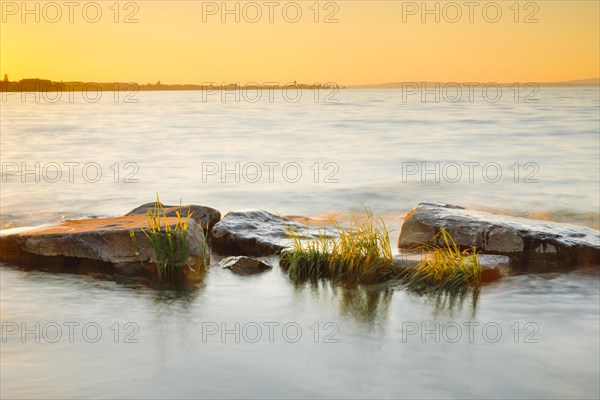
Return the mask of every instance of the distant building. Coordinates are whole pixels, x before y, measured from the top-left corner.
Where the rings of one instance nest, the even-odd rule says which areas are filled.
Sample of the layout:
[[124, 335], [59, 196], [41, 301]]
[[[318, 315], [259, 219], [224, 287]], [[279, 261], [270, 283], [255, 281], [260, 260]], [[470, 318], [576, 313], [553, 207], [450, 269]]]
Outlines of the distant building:
[[8, 82], [8, 77], [6, 73], [4, 76], [4, 82]]

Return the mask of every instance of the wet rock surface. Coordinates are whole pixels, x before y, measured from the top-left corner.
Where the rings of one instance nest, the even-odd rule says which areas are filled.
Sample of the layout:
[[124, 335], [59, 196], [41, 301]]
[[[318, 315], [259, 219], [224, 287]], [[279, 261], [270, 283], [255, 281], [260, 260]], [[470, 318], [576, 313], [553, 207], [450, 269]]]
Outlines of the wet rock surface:
[[287, 218], [261, 210], [253, 210], [249, 211], [237, 211], [226, 214], [214, 227], [211, 232], [212, 238], [211, 244], [214, 250], [220, 254], [229, 255], [263, 256], [276, 254], [285, 248], [292, 245], [286, 226], [300, 233], [306, 239], [319, 235], [319, 227], [303, 225]]
[[511, 263], [511, 268], [517, 272], [536, 271], [546, 271], [584, 267], [598, 267], [600, 263], [600, 232], [589, 228], [559, 223], [499, 215], [481, 211], [470, 210], [457, 206], [441, 203], [428, 202], [419, 204], [405, 219], [399, 238], [398, 247], [404, 249], [413, 249], [426, 244], [436, 244], [436, 236], [443, 228], [450, 234], [457, 244], [463, 248], [475, 247], [483, 254], [493, 254], [509, 256]]
[[[131, 272], [138, 269], [147, 269], [151, 267], [147, 264], [156, 262], [154, 249], [140, 228], [148, 229], [148, 223], [145, 214], [111, 218], [99, 218], [67, 221], [55, 226], [0, 236], [0, 260], [20, 263], [43, 262], [73, 266], [86, 265], [90, 266], [95, 264], [123, 272]], [[191, 257], [202, 255], [204, 251], [205, 236], [192, 217], [189, 221], [187, 238], [188, 254]], [[168, 222], [173, 228], [177, 222], [177, 217], [168, 217]], [[130, 235], [131, 230], [135, 235], [135, 241]]]
[[[217, 222], [221, 219], [221, 215], [219, 211], [210, 207], [195, 205], [185, 205], [181, 206], [163, 205], [164, 214], [168, 217], [176, 217], [176, 212], [181, 209], [181, 213], [182, 217], [186, 217], [192, 212], [192, 218], [201, 226], [203, 231], [207, 231], [207, 224], [209, 232]], [[142, 205], [128, 212], [125, 216], [141, 215], [146, 215], [148, 209], [153, 210], [155, 203], [151, 202]]]
[[229, 269], [233, 272], [237, 274], [247, 275], [252, 274], [259, 273], [274, 268], [270, 264], [257, 258], [244, 256], [232, 256], [224, 259], [219, 262], [218, 267], [225, 269]]

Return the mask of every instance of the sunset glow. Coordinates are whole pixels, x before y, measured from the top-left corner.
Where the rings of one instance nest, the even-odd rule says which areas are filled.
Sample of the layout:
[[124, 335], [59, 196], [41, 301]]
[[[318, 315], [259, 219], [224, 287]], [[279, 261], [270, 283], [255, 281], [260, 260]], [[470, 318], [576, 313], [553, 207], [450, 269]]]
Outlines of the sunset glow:
[[[596, 78], [599, 70], [599, 3], [595, 1], [485, 2], [409, 2], [398, 1], [278, 2], [264, 2], [140, 1], [115, 3], [111, 1], [77, 2], [70, 8], [62, 2], [26, 2], [2, 1], [0, 74], [7, 74], [10, 80], [39, 77], [59, 81], [120, 81], [178, 83], [229, 82], [335, 82], [341, 85], [353, 85], [417, 80], [446, 81], [544, 82]], [[94, 24], [98, 7], [102, 14]]]

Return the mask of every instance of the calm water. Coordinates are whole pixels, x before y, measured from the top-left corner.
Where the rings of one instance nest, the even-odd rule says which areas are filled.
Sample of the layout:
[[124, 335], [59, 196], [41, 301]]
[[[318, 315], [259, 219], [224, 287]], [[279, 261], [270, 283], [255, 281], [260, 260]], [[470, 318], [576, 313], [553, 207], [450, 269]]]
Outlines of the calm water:
[[[2, 321], [23, 324], [33, 332], [37, 321], [48, 336], [35, 343], [35, 333], [23, 338], [3, 332], [8, 341], [1, 346], [2, 398], [196, 398], [200, 397], [297, 398], [599, 398], [599, 297], [598, 275], [533, 275], [512, 277], [485, 288], [474, 315], [468, 303], [459, 311], [437, 310], [432, 300], [411, 295], [401, 288], [360, 290], [321, 288], [294, 288], [278, 269], [253, 277], [238, 277], [227, 271], [212, 269], [201, 286], [191, 292], [180, 294], [147, 289], [140, 285], [97, 280], [87, 276], [27, 272], [1, 266]], [[67, 324], [75, 321], [71, 344]], [[55, 344], [58, 331], [53, 324], [61, 326], [62, 335]], [[278, 323], [270, 336], [268, 323]], [[84, 335], [82, 327], [92, 323]], [[230, 330], [223, 339], [222, 328]], [[469, 337], [468, 322], [474, 329]], [[424, 329], [434, 332], [421, 336]], [[263, 336], [257, 337], [259, 325]], [[320, 332], [315, 344], [315, 331]]]
[[[465, 93], [464, 102], [421, 103], [419, 95], [403, 99], [402, 90], [345, 90], [335, 94], [338, 104], [323, 103], [324, 91], [316, 104], [312, 92], [305, 91], [297, 103], [287, 103], [281, 95], [263, 95], [257, 103], [212, 97], [203, 103], [201, 92], [137, 92], [137, 104], [123, 103], [123, 93], [116, 104], [111, 93], [104, 93], [97, 103], [87, 103], [76, 93], [71, 104], [66, 93], [56, 105], [28, 97], [24, 103], [15, 95], [2, 104], [1, 153], [4, 168], [1, 203], [4, 226], [18, 226], [88, 215], [117, 215], [153, 199], [157, 191], [164, 201], [205, 204], [225, 212], [232, 209], [255, 208], [294, 214], [316, 214], [357, 210], [365, 203], [380, 215], [406, 212], [422, 200], [438, 200], [517, 215], [530, 215], [599, 227], [599, 88], [542, 88], [535, 96], [539, 103], [515, 102], [512, 90], [504, 88], [500, 101], [491, 104], [475, 94], [470, 104]], [[35, 171], [35, 162], [40, 162], [40, 173], [24, 175], [6, 170], [15, 164]], [[439, 183], [434, 175], [409, 174], [409, 168], [434, 169], [439, 162]], [[73, 182], [69, 182], [69, 162], [81, 163], [73, 166]], [[63, 176], [54, 184], [57, 168], [50, 163], [57, 163]], [[224, 169], [235, 170], [237, 162], [241, 172], [224, 175]], [[473, 163], [472, 182], [467, 163]], [[303, 176], [295, 181], [299, 166]], [[262, 176], [255, 176], [259, 165]]]
[[[357, 289], [293, 286], [277, 267], [259, 276], [241, 277], [213, 268], [199, 285], [179, 292], [149, 288], [143, 282], [20, 269], [0, 263], [0, 297], [2, 328], [0, 384], [1, 398], [192, 398], [196, 397], [459, 398], [598, 398], [600, 394], [600, 279], [597, 272], [516, 276], [485, 287], [476, 306], [444, 303], [410, 293], [396, 284]], [[508, 88], [499, 102], [425, 103], [412, 99], [404, 103], [401, 90], [348, 90], [337, 93], [338, 104], [315, 103], [307, 91], [298, 103], [287, 103], [279, 96], [271, 104], [266, 96], [257, 103], [210, 100], [204, 103], [199, 92], [139, 92], [137, 104], [116, 103], [106, 92], [97, 104], [86, 103], [79, 97], [54, 104], [10, 100], [1, 104], [2, 226], [9, 228], [93, 215], [118, 215], [160, 194], [163, 201], [210, 205], [222, 211], [256, 207], [283, 213], [310, 215], [353, 211], [367, 203], [377, 215], [401, 215], [423, 200], [438, 200], [517, 215], [526, 215], [599, 227], [599, 93], [597, 88], [544, 88], [537, 94], [538, 104], [515, 102]], [[440, 163], [440, 183], [431, 175], [407, 175], [408, 166], [435, 168]], [[493, 169], [483, 178], [481, 166], [496, 162], [503, 174], [497, 183]], [[241, 173], [206, 175], [209, 167], [234, 169], [238, 161]], [[15, 166], [33, 169], [39, 161], [40, 172], [23, 176], [10, 168]], [[296, 183], [295, 168], [282, 175], [282, 166], [296, 162], [303, 174]], [[97, 178], [91, 166], [83, 177], [83, 165], [99, 166], [103, 176]], [[469, 183], [467, 162], [479, 162]], [[463, 177], [455, 183], [454, 165], [462, 166]], [[67, 162], [78, 162], [70, 183]], [[275, 168], [269, 183], [268, 162]], [[56, 167], [61, 166], [62, 178], [56, 179]], [[262, 177], [256, 176], [256, 163], [262, 168]]]

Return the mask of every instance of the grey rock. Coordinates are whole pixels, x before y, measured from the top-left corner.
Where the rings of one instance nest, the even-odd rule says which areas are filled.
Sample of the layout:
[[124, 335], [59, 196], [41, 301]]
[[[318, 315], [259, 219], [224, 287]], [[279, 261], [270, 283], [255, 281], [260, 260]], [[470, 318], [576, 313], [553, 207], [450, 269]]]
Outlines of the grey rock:
[[511, 267], [518, 272], [531, 271], [548, 271], [560, 269], [571, 269], [579, 267], [598, 267], [600, 263], [600, 232], [592, 229], [568, 224], [499, 215], [481, 211], [470, 210], [460, 207], [441, 203], [425, 202], [420, 204], [406, 216], [400, 235], [398, 245], [401, 249], [413, 249], [426, 244], [436, 244], [436, 236], [443, 227], [461, 248], [476, 247], [482, 254], [495, 254], [508, 256], [511, 261]]
[[[283, 249], [292, 245], [286, 226], [300, 233], [305, 240], [320, 235], [319, 228], [300, 224], [288, 218], [283, 217], [261, 210], [252, 210], [250, 211], [237, 211], [226, 214], [213, 228], [211, 233], [212, 239], [211, 243], [214, 250], [221, 254], [230, 255], [263, 256], [277, 254]], [[328, 235], [334, 235], [334, 232], [328, 232]]]
[[228, 257], [220, 261], [219, 267], [226, 269], [230, 269], [234, 273], [247, 275], [262, 272], [274, 268], [268, 263], [259, 259], [253, 257], [241, 256], [231, 256], [233, 257]]

